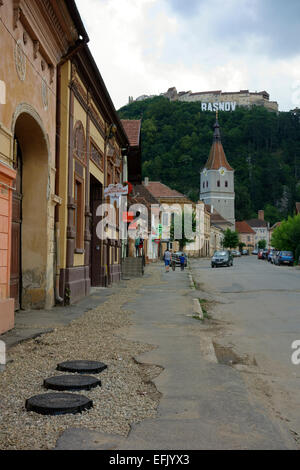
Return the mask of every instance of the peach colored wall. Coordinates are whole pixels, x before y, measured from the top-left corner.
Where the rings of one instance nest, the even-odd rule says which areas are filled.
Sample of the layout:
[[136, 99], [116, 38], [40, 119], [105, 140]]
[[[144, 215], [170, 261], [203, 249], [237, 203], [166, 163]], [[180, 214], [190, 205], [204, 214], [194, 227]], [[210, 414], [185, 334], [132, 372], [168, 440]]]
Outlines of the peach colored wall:
[[9, 298], [10, 265], [11, 228], [12, 204], [12, 187], [16, 172], [0, 162], [0, 334], [14, 327], [14, 300]]

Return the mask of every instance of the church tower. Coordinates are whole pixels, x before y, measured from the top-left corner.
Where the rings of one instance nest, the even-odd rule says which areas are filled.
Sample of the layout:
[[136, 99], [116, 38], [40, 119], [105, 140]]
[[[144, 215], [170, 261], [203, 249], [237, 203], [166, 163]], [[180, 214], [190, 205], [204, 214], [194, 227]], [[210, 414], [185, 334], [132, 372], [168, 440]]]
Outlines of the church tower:
[[234, 170], [229, 164], [226, 157], [221, 140], [220, 129], [217, 116], [214, 128], [213, 142], [208, 159], [204, 168], [200, 174], [200, 198], [205, 204], [209, 204], [225, 219], [232, 223], [235, 228], [235, 204], [234, 181]]

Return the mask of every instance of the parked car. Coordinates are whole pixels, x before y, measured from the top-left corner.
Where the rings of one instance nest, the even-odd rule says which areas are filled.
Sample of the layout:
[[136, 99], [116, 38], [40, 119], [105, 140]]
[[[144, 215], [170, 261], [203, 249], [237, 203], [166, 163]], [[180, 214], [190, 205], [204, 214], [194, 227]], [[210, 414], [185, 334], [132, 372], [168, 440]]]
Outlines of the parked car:
[[258, 259], [263, 259], [263, 249], [259, 249], [258, 252], [258, 253], [257, 255]]
[[223, 250], [225, 251], [216, 251], [211, 259], [211, 267], [213, 268], [219, 266], [233, 266], [233, 256], [231, 252], [227, 250]]
[[249, 253], [247, 249], [243, 249], [242, 251], [242, 255], [249, 255]]
[[293, 252], [289, 251], [278, 251], [274, 259], [274, 264], [278, 265], [279, 266], [282, 264], [287, 264], [291, 266], [293, 266], [294, 262], [294, 259]]
[[253, 255], [258, 255], [258, 250], [256, 249], [255, 248], [252, 252]]
[[187, 264], [187, 260], [188, 258], [186, 253], [179, 251], [178, 252], [172, 253], [171, 257], [173, 261], [175, 258], [175, 261], [176, 265], [180, 265], [180, 256], [183, 255], [184, 255], [185, 259], [185, 263], [184, 265], [186, 268]]
[[263, 248], [262, 259], [265, 259], [266, 261], [269, 251], [268, 249], [264, 249]]
[[232, 250], [231, 253], [233, 257], [240, 257], [241, 255], [240, 251], [238, 250]]

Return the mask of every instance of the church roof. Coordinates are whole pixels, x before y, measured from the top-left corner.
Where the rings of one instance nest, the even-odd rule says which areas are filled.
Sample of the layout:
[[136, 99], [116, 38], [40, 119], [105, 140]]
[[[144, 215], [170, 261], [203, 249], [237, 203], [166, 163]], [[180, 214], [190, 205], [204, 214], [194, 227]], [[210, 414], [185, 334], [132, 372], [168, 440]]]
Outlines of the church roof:
[[205, 168], [208, 170], [217, 170], [222, 167], [230, 171], [233, 171], [233, 168], [229, 164], [226, 157], [221, 140], [220, 131], [220, 127], [217, 119], [214, 126], [214, 130], [213, 143], [210, 152], [209, 157], [206, 163]]

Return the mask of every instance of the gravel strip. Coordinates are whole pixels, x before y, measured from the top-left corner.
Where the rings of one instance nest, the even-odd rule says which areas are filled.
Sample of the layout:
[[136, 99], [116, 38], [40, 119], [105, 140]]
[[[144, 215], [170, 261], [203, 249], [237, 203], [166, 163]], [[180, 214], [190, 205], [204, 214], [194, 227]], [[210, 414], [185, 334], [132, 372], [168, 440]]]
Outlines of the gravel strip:
[[[147, 270], [147, 277], [123, 281], [127, 288], [121, 288], [102, 305], [73, 321], [70, 325], [60, 327], [38, 338], [21, 343], [10, 349], [9, 354], [11, 361], [0, 375], [0, 450], [30, 450], [53, 449], [59, 436], [69, 427], [83, 427], [106, 433], [127, 436], [131, 423], [136, 423], [146, 418], [155, 417], [160, 395], [153, 383], [148, 382], [162, 371], [159, 366], [140, 364], [132, 358], [144, 352], [152, 350], [153, 346], [127, 340], [119, 336], [117, 330], [121, 327], [129, 326], [131, 312], [122, 309], [122, 305], [132, 300], [137, 295], [137, 290], [147, 284], [159, 283], [160, 271], [150, 266]], [[109, 368], [99, 374], [92, 374], [102, 380], [102, 386], [88, 391], [78, 392], [92, 399], [94, 403], [94, 408], [76, 415], [45, 416], [25, 410], [25, 400], [34, 395], [48, 392], [42, 386], [44, 379], [51, 376], [65, 374], [55, 370], [58, 362], [78, 359], [97, 360], [107, 364]]]

